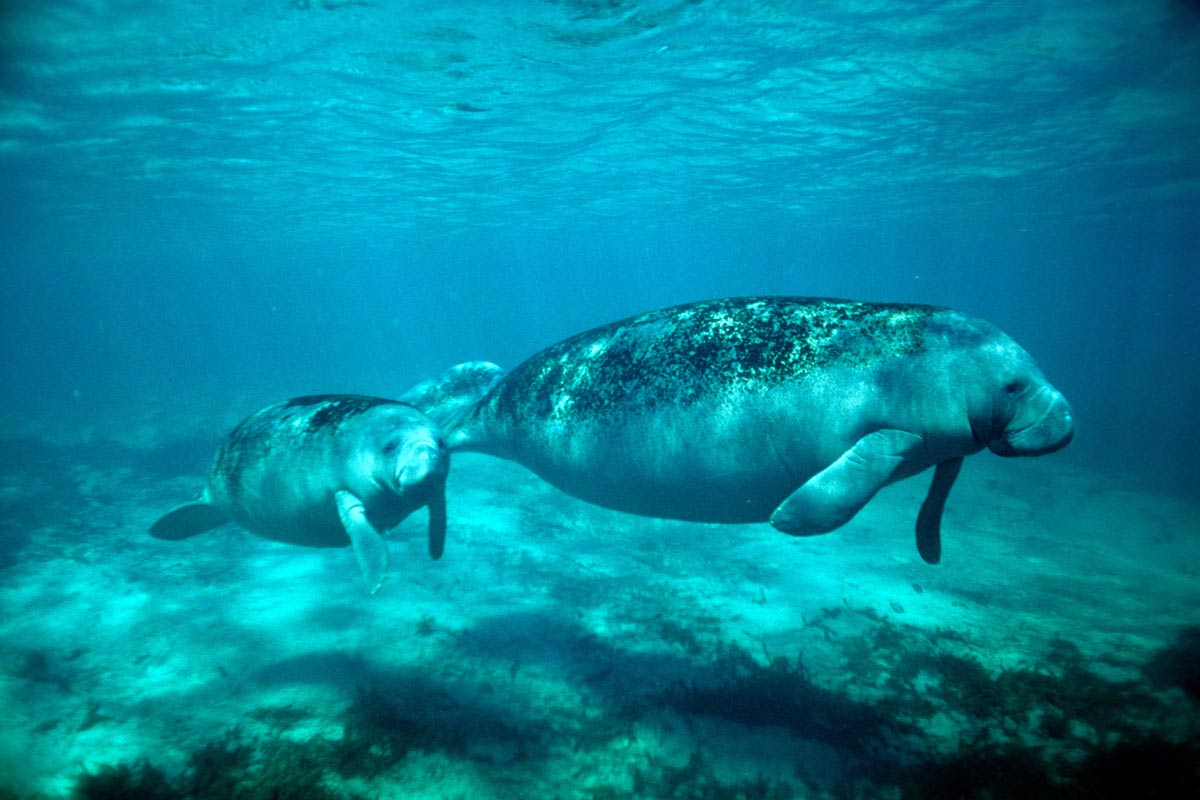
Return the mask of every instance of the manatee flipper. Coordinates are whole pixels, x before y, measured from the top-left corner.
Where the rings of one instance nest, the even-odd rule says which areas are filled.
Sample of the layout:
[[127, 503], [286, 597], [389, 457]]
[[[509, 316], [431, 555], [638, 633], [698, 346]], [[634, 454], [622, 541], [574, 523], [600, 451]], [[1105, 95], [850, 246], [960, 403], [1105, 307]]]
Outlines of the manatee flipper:
[[176, 541], [192, 537], [230, 522], [230, 518], [226, 513], [201, 498], [177, 506], [155, 522], [150, 528], [150, 534], [157, 539]]
[[335, 495], [338, 513], [343, 526], [351, 541], [352, 547], [368, 588], [370, 594], [376, 593], [382, 586], [388, 565], [388, 551], [381, 533], [368, 521], [363, 503], [357, 496], [345, 490], [338, 490]]
[[940, 561], [941, 551], [940, 523], [946, 499], [962, 467], [963, 457], [958, 457], [939, 463], [936, 467], [929, 490], [918, 515], [916, 526], [916, 538], [918, 552], [926, 563], [936, 564]]
[[504, 370], [493, 362], [473, 361], [456, 365], [438, 377], [425, 380], [412, 387], [399, 398], [401, 402], [414, 406], [431, 418], [448, 434], [462, 426], [469, 417], [478, 401], [505, 375]]
[[443, 554], [446, 534], [447, 516], [444, 489], [437, 492], [428, 504], [428, 545], [430, 556], [435, 560], [440, 559]]
[[779, 505], [771, 515], [770, 522], [777, 529], [788, 534], [804, 536], [829, 532], [848, 522], [891, 479], [907, 457], [923, 445], [923, 439], [916, 434], [894, 429], [884, 429], [865, 435], [832, 464], [809, 479]]

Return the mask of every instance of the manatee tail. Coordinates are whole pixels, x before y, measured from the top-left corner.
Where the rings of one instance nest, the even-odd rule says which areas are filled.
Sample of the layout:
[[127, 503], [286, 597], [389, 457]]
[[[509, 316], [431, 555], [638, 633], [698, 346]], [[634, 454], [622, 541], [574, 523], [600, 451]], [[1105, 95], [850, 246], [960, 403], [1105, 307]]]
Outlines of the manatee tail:
[[467, 423], [477, 404], [504, 375], [504, 370], [491, 362], [475, 361], [456, 365], [440, 376], [423, 381], [410, 389], [400, 397], [400, 401], [416, 407], [434, 420], [449, 438]]
[[152, 536], [159, 539], [175, 541], [192, 537], [232, 521], [225, 513], [202, 499], [182, 504], [173, 509], [154, 523], [149, 530]]

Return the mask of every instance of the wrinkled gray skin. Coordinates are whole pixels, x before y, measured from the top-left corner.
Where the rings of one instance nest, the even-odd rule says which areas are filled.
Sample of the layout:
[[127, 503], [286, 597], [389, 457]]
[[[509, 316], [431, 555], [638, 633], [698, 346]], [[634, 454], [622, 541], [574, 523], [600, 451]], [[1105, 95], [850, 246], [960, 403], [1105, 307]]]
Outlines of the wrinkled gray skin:
[[502, 378], [496, 366], [477, 361], [452, 369], [446, 382], [462, 384], [464, 374], [478, 381], [474, 395], [456, 409], [427, 381], [404, 397], [441, 421], [452, 449], [484, 452], [518, 462], [569, 494], [613, 509], [645, 515], [710, 522], [769, 522], [793, 536], [825, 533], [849, 521], [881, 487], [935, 466], [935, 475], [917, 522], [918, 551], [931, 564], [940, 560], [940, 513], [964, 457], [986, 448], [1002, 456], [1036, 456], [1059, 450], [1071, 440], [1075, 428], [1069, 404], [1046, 380], [1029, 355], [1000, 330], [985, 322], [946, 308], [806, 298], [760, 297], [712, 300], [655, 311], [582, 333], [539, 352]]
[[176, 507], [150, 527], [154, 537], [171, 540], [185, 539], [231, 521], [266, 539], [317, 548], [352, 546], [370, 591], [378, 591], [386, 573], [388, 556], [383, 534], [420, 507], [429, 507], [429, 550], [438, 559], [444, 547], [446, 520], [444, 486], [450, 458], [438, 426], [417, 408], [394, 401], [354, 395], [330, 395], [298, 398], [263, 409], [239, 424], [222, 442], [211, 469], [206, 488], [199, 499]]

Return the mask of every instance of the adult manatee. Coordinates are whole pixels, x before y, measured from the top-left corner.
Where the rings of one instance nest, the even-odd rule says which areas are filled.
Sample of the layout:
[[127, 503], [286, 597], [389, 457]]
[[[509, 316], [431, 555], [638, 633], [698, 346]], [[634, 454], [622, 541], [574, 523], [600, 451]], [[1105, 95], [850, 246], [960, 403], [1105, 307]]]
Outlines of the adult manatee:
[[[441, 418], [451, 448], [487, 453], [519, 462], [567, 493], [610, 508], [644, 515], [710, 522], [767, 522], [792, 535], [824, 534], [846, 523], [884, 486], [934, 467], [934, 477], [916, 523], [918, 551], [928, 563], [939, 561], [941, 511], [964, 458], [985, 448], [1002, 456], [1036, 456], [1056, 451], [1070, 442], [1075, 427], [1069, 405], [1020, 346], [991, 324], [947, 308], [814, 298], [752, 297], [711, 300], [658, 310], [586, 331], [542, 350], [502, 378], [496, 366], [479, 362], [455, 367], [445, 380], [418, 385], [404, 398]], [[474, 378], [474, 398], [455, 407], [438, 387], [469, 385]]]

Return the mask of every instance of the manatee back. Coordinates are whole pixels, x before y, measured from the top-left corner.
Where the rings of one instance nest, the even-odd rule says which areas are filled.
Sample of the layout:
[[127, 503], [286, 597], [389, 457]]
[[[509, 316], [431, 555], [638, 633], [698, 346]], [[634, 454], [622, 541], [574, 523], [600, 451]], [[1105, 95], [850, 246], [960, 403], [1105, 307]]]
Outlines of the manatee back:
[[214, 491], [224, 489], [230, 493], [232, 502], [236, 503], [239, 490], [254, 475], [294, 466], [297, 462], [323, 458], [330, 454], [330, 444], [346, 426], [370, 409], [386, 405], [395, 405], [395, 401], [359, 395], [314, 395], [296, 398], [264, 408], [241, 422], [221, 443], [210, 473], [210, 486]]
[[920, 353], [927, 347], [929, 322], [948, 311], [937, 307], [907, 304], [883, 304], [821, 298], [751, 297], [711, 300], [654, 311], [581, 333], [551, 346], [526, 360], [488, 394], [484, 401], [491, 417], [501, 420], [529, 419], [532, 412], [542, 419], [596, 417], [625, 413], [632, 406], [647, 410], [666, 405], [678, 410], [711, 397], [744, 391], [758, 393], [804, 379], [818, 371], [834, 366], [863, 367]]

